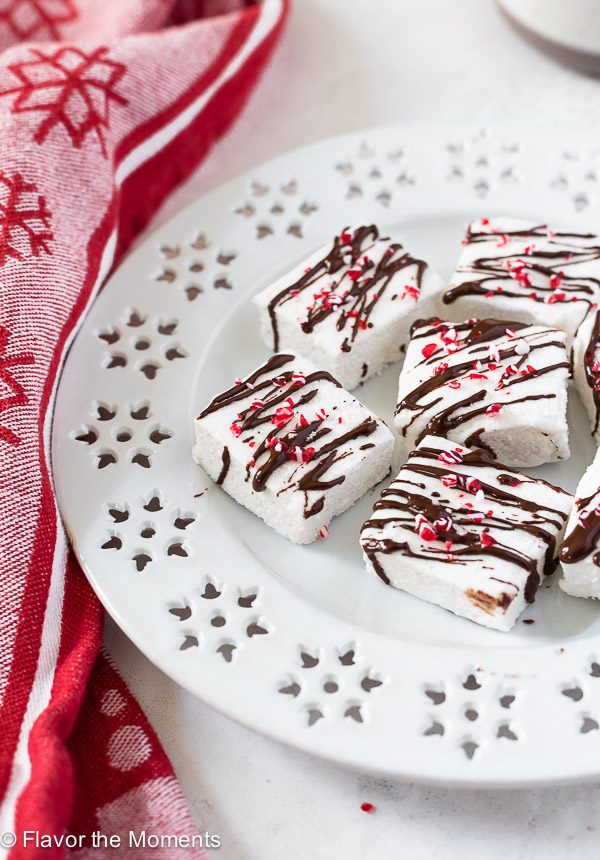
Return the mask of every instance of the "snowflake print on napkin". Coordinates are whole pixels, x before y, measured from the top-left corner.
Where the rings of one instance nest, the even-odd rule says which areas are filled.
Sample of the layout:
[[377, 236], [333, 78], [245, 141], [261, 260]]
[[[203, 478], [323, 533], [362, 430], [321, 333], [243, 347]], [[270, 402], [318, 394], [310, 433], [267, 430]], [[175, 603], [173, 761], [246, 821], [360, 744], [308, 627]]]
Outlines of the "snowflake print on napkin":
[[69, 46], [50, 52], [31, 48], [32, 59], [12, 64], [8, 67], [18, 82], [15, 86], [0, 90], [0, 96], [15, 96], [11, 109], [13, 113], [45, 114], [34, 134], [34, 141], [41, 145], [56, 126], [62, 125], [68, 134], [74, 147], [80, 149], [88, 133], [94, 132], [99, 142], [102, 154], [106, 157], [104, 130], [109, 129], [109, 112], [112, 103], [124, 106], [129, 102], [115, 88], [126, 71], [126, 66], [108, 58], [108, 47], [102, 46], [88, 53], [77, 47]]

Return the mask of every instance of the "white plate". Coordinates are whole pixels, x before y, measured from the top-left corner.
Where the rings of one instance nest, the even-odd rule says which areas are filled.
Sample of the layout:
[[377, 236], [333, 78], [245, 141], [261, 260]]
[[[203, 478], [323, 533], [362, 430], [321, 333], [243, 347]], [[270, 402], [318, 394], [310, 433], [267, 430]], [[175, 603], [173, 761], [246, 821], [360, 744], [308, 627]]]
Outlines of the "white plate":
[[[600, 210], [596, 195], [600, 153], [555, 128], [530, 131], [500, 125], [487, 130], [404, 124], [330, 140], [278, 158], [204, 196], [137, 249], [112, 277], [84, 324], [67, 361], [58, 396], [54, 426], [54, 474], [62, 513], [77, 555], [102, 602], [139, 648], [172, 678], [230, 716], [281, 741], [350, 766], [420, 781], [479, 786], [517, 785], [596, 778], [600, 773], [600, 626], [598, 604], [566, 597], [551, 577], [525, 616], [536, 621], [506, 634], [487, 630], [386, 586], [364, 570], [357, 541], [359, 526], [373, 505], [372, 493], [333, 523], [328, 540], [306, 547], [293, 546], [227, 497], [191, 460], [192, 418], [203, 403], [265, 357], [250, 296], [346, 224], [375, 221], [448, 276], [456, 260], [465, 222], [475, 216], [507, 214], [598, 229]], [[572, 456], [569, 462], [535, 471], [572, 491], [594, 452], [587, 419], [574, 391], [570, 406]], [[392, 417], [398, 366], [360, 388], [359, 397], [384, 419]]]

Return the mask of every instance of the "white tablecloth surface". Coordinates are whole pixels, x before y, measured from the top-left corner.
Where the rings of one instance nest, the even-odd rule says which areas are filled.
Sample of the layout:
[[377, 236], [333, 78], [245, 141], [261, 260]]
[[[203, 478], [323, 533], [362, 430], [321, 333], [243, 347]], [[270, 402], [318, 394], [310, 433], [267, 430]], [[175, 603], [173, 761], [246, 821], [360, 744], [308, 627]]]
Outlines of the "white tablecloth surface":
[[[106, 624], [106, 645], [147, 714], [171, 758], [200, 827], [221, 835], [222, 849], [212, 852], [223, 860], [322, 860], [472, 858], [561, 860], [572, 853], [580, 860], [599, 857], [600, 785], [503, 792], [442, 790], [398, 783], [349, 772], [278, 745], [226, 719], [172, 683], [137, 651], [111, 621]], [[256, 94], [231, 134], [159, 214], [152, 229], [203, 191], [272, 156], [323, 137], [402, 120], [512, 120], [516, 131], [534, 121], [569, 121], [587, 133], [600, 127], [600, 83], [559, 67], [518, 38], [490, 0], [295, 0], [286, 35]], [[359, 809], [364, 800], [376, 805], [376, 813], [367, 816]]]

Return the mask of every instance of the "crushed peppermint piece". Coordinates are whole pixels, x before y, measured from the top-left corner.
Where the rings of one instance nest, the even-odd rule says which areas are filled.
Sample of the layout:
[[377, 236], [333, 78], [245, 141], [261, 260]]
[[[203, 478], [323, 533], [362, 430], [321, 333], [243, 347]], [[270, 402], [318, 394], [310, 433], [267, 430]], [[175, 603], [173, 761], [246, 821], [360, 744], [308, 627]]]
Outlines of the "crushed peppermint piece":
[[530, 351], [530, 346], [528, 342], [524, 339], [520, 339], [516, 344], [514, 348], [515, 353], [522, 356], [527, 355]]
[[458, 483], [458, 476], [454, 474], [446, 474], [441, 477], [442, 484], [446, 487], [455, 487]]
[[271, 421], [273, 424], [280, 428], [284, 427], [294, 416], [294, 410], [288, 406], [277, 407]]
[[433, 343], [429, 343], [424, 346], [421, 351], [423, 355], [426, 359], [432, 356], [439, 348], [437, 344]]
[[437, 459], [442, 462], [448, 465], [459, 464], [463, 461], [463, 449], [457, 447], [450, 451], [443, 451], [439, 454]]

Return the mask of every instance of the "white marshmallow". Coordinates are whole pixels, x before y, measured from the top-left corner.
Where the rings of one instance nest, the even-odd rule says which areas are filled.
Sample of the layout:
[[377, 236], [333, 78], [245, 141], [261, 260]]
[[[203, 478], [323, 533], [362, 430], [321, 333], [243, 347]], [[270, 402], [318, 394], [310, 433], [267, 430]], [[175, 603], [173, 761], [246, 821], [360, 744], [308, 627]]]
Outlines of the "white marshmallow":
[[297, 352], [331, 373], [348, 389], [379, 373], [386, 364], [400, 359], [407, 341], [411, 324], [416, 318], [434, 313], [443, 281], [431, 271], [425, 262], [414, 257], [397, 242], [380, 236], [376, 226], [349, 228], [254, 298], [259, 311], [262, 338], [271, 349]]
[[582, 477], [577, 488], [564, 539], [559, 551], [559, 559], [562, 565], [564, 577], [559, 583], [564, 592], [577, 597], [600, 598], [600, 450]]
[[458, 265], [448, 290], [441, 297], [440, 315], [455, 320], [463, 320], [470, 317], [508, 319], [562, 329], [569, 333], [568, 345], [583, 320], [600, 297], [600, 237], [590, 234], [555, 231], [540, 223], [509, 218], [478, 219], [469, 225]]
[[573, 375], [576, 387], [589, 415], [593, 434], [597, 442], [600, 444], [600, 312], [589, 314], [579, 328], [573, 346]]
[[568, 428], [566, 416], [569, 364], [565, 345], [566, 333], [551, 328], [490, 320], [454, 324], [434, 319], [415, 322], [399, 381], [398, 404], [394, 421], [404, 456], [428, 433], [444, 436], [455, 442], [467, 445], [480, 445], [490, 450], [498, 460], [513, 466], [535, 466], [569, 457]]
[[504, 631], [510, 630], [528, 602], [533, 599], [540, 577], [554, 568], [557, 542], [563, 533], [572, 499], [569, 494], [541, 480], [510, 470], [498, 463], [483, 449], [468, 449], [440, 437], [426, 436], [389, 487], [384, 489], [371, 517], [363, 526], [360, 540], [367, 567], [391, 585], [485, 626]]
[[196, 442], [193, 457], [226, 492], [280, 533], [296, 543], [308, 543], [325, 534], [330, 520], [348, 508], [389, 471], [395, 440], [386, 425], [344, 389], [326, 372], [317, 371], [311, 363], [292, 354], [278, 354], [227, 391], [217, 396], [195, 421]]

